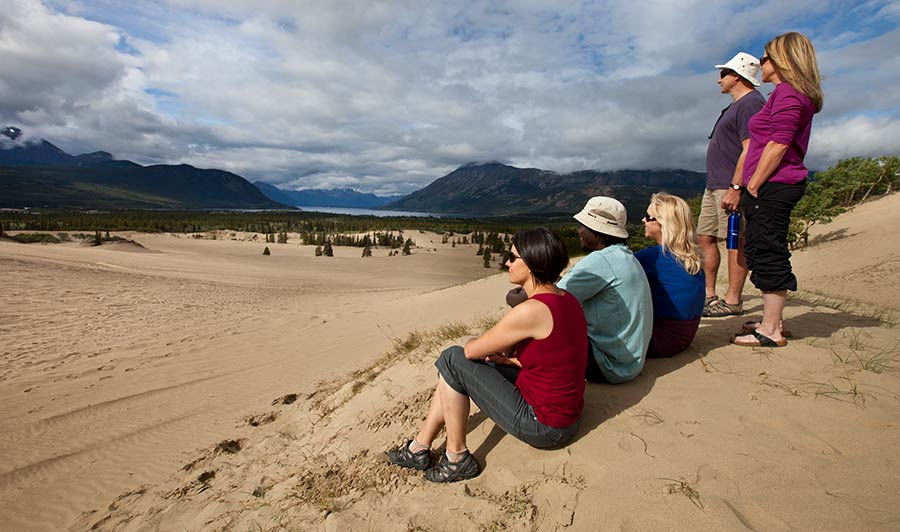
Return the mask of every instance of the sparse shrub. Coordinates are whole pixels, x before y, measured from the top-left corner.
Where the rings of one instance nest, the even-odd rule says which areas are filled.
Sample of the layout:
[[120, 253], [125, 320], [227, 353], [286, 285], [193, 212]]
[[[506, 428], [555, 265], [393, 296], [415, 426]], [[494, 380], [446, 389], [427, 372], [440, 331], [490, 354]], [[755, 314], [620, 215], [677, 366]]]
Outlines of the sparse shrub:
[[271, 254], [269, 248], [267, 247], [266, 246], [261, 254], [267, 256]]
[[20, 243], [28, 244], [31, 243], [58, 243], [61, 241], [52, 235], [41, 233], [22, 233], [15, 235], [7, 235], [12, 239]]

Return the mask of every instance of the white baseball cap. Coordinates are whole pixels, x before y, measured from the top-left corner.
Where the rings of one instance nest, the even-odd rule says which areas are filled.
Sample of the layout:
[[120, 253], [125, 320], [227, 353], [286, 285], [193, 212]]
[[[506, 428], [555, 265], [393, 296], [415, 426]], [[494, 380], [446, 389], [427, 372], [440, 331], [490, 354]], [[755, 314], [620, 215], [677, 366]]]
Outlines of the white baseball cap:
[[760, 82], [756, 79], [756, 75], [760, 67], [760, 61], [756, 57], [744, 52], [739, 52], [733, 58], [723, 65], [714, 65], [718, 69], [728, 69], [733, 71], [745, 79], [749, 81], [755, 86], [760, 86]]
[[620, 238], [628, 238], [626, 225], [627, 221], [626, 209], [622, 203], [613, 198], [600, 196], [589, 198], [583, 210], [573, 216], [576, 220], [590, 229], [597, 232]]

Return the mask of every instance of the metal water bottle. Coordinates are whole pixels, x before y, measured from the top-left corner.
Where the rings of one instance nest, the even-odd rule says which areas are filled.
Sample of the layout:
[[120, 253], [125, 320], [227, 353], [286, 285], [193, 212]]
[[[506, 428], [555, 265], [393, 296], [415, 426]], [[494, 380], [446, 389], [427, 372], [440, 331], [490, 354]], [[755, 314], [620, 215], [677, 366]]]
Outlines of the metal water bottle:
[[728, 227], [726, 245], [727, 249], [731, 250], [734, 249], [738, 249], [739, 244], [741, 217], [738, 211], [733, 211], [728, 218]]

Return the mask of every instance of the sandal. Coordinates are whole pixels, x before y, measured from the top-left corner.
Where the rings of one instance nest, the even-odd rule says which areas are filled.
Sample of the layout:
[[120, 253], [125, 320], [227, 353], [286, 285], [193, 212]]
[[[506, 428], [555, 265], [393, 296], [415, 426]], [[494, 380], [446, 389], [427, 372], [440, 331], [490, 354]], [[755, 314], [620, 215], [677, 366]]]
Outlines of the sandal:
[[464, 451], [463, 456], [458, 462], [451, 462], [444, 452], [437, 465], [429, 469], [425, 473], [425, 478], [432, 482], [445, 483], [468, 479], [476, 477], [480, 472], [480, 467], [477, 461], [468, 451]]
[[409, 451], [409, 446], [413, 440], [409, 440], [399, 448], [385, 452], [390, 463], [402, 467], [420, 470], [427, 470], [431, 464], [431, 455], [430, 448], [415, 452]]
[[702, 313], [702, 317], [719, 317], [734, 316], [743, 314], [743, 307], [742, 302], [732, 306], [721, 299], [705, 307]]
[[755, 330], [754, 330], [745, 336], [752, 336], [754, 340], [739, 340], [738, 336], [731, 337], [731, 342], [735, 345], [747, 347], [767, 347], [772, 348], [779, 347], [783, 347], [787, 345], [787, 339], [782, 339], [777, 341], [761, 334]]
[[714, 296], [709, 296], [705, 298], [704, 307], [704, 309], [709, 306], [719, 301], [719, 299], [717, 295], [712, 295]]
[[[740, 334], [749, 334], [756, 330], [759, 325], [760, 325], [761, 321], [746, 321], [742, 326], [742, 330]], [[788, 338], [792, 337], [791, 331], [782, 328], [781, 333], [783, 337]]]

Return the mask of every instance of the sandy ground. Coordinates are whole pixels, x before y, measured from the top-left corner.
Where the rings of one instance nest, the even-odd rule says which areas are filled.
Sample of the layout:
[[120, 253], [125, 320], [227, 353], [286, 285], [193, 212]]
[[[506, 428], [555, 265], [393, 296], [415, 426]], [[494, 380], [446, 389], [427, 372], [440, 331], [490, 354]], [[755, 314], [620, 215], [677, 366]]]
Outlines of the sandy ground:
[[744, 321], [761, 315], [761, 298], [752, 288], [746, 295], [746, 316], [704, 321], [692, 348], [673, 359], [649, 361], [641, 378], [624, 385], [588, 385], [584, 420], [575, 441], [561, 450], [538, 451], [506, 435], [476, 411], [470, 421], [469, 445], [485, 469], [477, 479], [446, 486], [431, 485], [418, 474], [387, 466], [382, 451], [412, 435], [422, 418], [436, 374], [431, 364], [442, 346], [484, 325], [475, 318], [496, 315], [508, 285], [503, 274], [469, 282], [484, 273], [472, 250], [444, 248], [434, 236], [436, 252], [361, 260], [349, 249], [322, 270], [308, 248], [271, 245], [273, 257], [258, 257], [260, 244], [141, 235], [134, 237], [156, 253], [62, 246], [24, 246], [0, 242], [0, 266], [7, 281], [2, 298], [0, 393], [4, 430], [0, 438], [0, 528], [15, 530], [399, 530], [623, 530], [899, 530], [900, 449], [900, 240], [887, 235], [900, 213], [899, 195], [872, 202], [814, 231], [812, 246], [793, 257], [802, 290], [789, 299], [785, 325], [793, 334], [787, 349], [748, 349], [728, 344], [729, 337]]
[[269, 244], [272, 256], [261, 256], [265, 244], [240, 240], [251, 235], [235, 234], [236, 240], [201, 240], [170, 235], [120, 234], [144, 245], [112, 244], [102, 246], [21, 244], [0, 240], [0, 269], [5, 284], [0, 296], [0, 483], [0, 531], [62, 530], [86, 509], [105, 507], [122, 489], [165, 480], [196, 448], [229, 435], [242, 417], [268, 405], [275, 395], [314, 391], [317, 383], [370, 362], [415, 328], [430, 328], [499, 308], [505, 282], [471, 281], [495, 272], [484, 268], [473, 247], [442, 245], [440, 235], [409, 233], [421, 247], [411, 256], [387, 257], [387, 250], [376, 249], [373, 257], [362, 260], [360, 248], [337, 248], [333, 258], [315, 257], [311, 246]]

